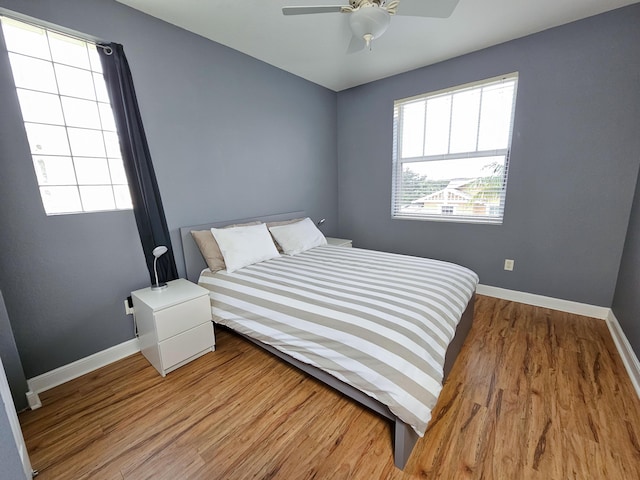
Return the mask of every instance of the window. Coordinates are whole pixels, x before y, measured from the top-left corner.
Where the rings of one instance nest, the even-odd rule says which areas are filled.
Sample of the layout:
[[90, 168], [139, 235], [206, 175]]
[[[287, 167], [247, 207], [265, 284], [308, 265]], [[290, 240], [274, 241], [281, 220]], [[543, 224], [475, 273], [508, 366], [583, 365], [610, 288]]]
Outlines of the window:
[[97, 51], [95, 45], [60, 33], [4, 17], [0, 17], [5, 40], [42, 200], [47, 215], [126, 209], [132, 208], [129, 190], [121, 156], [118, 137]]
[[506, 192], [508, 165], [518, 77], [516, 73], [454, 88], [399, 100], [394, 103], [394, 135], [392, 217], [399, 218], [489, 223], [502, 223]]
[[442, 205], [441, 208], [441, 214], [444, 215], [453, 215], [454, 213], [454, 206], [450, 205]]

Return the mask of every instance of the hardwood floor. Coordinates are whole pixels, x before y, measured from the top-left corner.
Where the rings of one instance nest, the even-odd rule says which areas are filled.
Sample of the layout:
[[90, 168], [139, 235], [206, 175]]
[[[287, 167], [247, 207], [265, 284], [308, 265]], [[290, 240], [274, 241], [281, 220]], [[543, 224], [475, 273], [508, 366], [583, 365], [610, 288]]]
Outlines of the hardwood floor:
[[39, 479], [348, 479], [623, 479], [640, 479], [640, 403], [621, 362], [604, 321], [478, 296], [473, 328], [438, 402], [428, 433], [418, 443], [404, 472], [393, 467], [390, 424], [234, 335], [218, 331], [217, 350], [161, 378], [139, 353], [42, 394], [43, 407], [19, 416], [33, 465], [40, 471]]

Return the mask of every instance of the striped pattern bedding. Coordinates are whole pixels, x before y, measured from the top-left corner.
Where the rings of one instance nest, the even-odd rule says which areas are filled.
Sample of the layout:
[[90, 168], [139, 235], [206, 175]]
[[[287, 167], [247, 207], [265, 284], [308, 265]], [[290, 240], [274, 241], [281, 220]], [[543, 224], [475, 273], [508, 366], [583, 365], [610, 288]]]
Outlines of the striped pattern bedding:
[[381, 252], [327, 245], [314, 248], [293, 257], [284, 256], [244, 268], [233, 273], [202, 271], [199, 285], [209, 289], [214, 321], [272, 346], [296, 359], [320, 368], [383, 403], [400, 419], [411, 426], [419, 435], [423, 435], [442, 387], [445, 351], [453, 337], [458, 322], [476, 288], [478, 277], [474, 272], [454, 264], [433, 260]]

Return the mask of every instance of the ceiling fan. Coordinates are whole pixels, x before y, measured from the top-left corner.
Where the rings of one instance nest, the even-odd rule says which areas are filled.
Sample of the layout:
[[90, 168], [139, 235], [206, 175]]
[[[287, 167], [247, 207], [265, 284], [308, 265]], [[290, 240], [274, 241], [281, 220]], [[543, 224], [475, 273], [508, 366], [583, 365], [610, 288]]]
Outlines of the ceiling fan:
[[366, 47], [370, 49], [372, 40], [381, 36], [389, 26], [391, 16], [395, 15], [446, 18], [450, 16], [460, 0], [401, 0], [375, 0], [349, 0], [349, 5], [327, 6], [295, 6], [283, 7], [282, 11], [284, 15], [293, 15], [327, 13], [350, 13], [349, 22], [353, 35], [348, 51], [352, 52], [360, 50]]

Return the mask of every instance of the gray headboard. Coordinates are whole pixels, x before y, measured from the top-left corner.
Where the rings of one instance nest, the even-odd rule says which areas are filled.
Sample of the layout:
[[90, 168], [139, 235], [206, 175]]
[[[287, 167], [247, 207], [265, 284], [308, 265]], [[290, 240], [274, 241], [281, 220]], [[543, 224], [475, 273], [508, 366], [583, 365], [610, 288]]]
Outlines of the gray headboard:
[[181, 227], [180, 232], [187, 279], [195, 283], [197, 283], [199, 277], [202, 270], [208, 268], [190, 232], [193, 230], [206, 230], [212, 228], [217, 228], [232, 224], [243, 223], [259, 220], [263, 222], [278, 221], [287, 220], [295, 218], [302, 218], [307, 216], [304, 211], [293, 212], [241, 219], [222, 221], [204, 224]]

